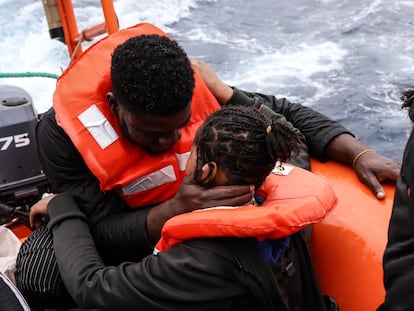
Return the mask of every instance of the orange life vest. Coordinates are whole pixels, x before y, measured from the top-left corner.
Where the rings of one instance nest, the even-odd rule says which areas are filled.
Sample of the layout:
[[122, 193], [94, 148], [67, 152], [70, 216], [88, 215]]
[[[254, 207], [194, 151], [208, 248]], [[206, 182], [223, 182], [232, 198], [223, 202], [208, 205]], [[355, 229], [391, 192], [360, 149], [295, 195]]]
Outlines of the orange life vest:
[[141, 206], [158, 203], [167, 200], [176, 194], [185, 173], [185, 167], [190, 151], [190, 147], [197, 129], [207, 116], [221, 107], [204, 83], [201, 77], [195, 71], [195, 85], [194, 94], [191, 104], [192, 113], [189, 124], [181, 129], [182, 136], [178, 143], [168, 152], [158, 155], [149, 155], [139, 146], [131, 144], [122, 136], [117, 119], [110, 109], [105, 96], [111, 89], [110, 71], [111, 55], [115, 47], [132, 37], [143, 34], [152, 34], [167, 35], [158, 28], [148, 23], [142, 23], [115, 33], [100, 40], [83, 53], [58, 79], [53, 101], [57, 122], [69, 136], [93, 174], [98, 178], [102, 192], [115, 189], [131, 207]]
[[178, 215], [168, 220], [164, 225], [161, 238], [156, 245], [154, 252], [164, 251], [178, 243], [196, 238], [231, 237], [256, 237], [259, 242], [269, 239], [277, 239], [286, 237], [298, 231], [311, 224], [319, 222], [337, 205], [337, 198], [329, 183], [324, 179], [310, 172], [295, 166], [286, 176], [271, 173], [266, 179], [260, 190], [266, 195], [265, 202], [259, 206], [250, 205], [239, 207], [221, 207], [195, 211]]

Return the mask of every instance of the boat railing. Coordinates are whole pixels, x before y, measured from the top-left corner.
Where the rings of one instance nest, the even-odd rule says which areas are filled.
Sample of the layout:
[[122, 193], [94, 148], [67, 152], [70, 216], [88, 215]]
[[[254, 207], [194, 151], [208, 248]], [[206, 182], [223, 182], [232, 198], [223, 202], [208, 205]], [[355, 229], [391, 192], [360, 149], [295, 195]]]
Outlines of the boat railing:
[[83, 53], [82, 44], [83, 42], [92, 40], [96, 37], [106, 33], [111, 34], [119, 30], [119, 24], [112, 0], [100, 0], [103, 13], [104, 22], [87, 28], [79, 32], [73, 5], [71, 0], [42, 0], [51, 38], [56, 38], [64, 42], [67, 46], [71, 62]]

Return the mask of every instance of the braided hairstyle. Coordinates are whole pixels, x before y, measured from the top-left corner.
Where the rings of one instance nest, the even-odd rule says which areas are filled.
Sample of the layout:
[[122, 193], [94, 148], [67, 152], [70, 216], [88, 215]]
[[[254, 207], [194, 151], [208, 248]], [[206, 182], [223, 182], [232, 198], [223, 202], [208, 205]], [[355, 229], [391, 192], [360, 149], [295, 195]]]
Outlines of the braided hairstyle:
[[409, 110], [408, 111], [408, 115], [412, 122], [414, 122], [414, 89], [411, 89], [404, 91], [401, 93], [401, 97], [400, 97], [403, 103], [402, 102], [401, 108]]
[[223, 108], [215, 112], [206, 119], [198, 131], [194, 141], [197, 148], [196, 168], [194, 174], [195, 181], [201, 184], [201, 169], [204, 164], [213, 161], [217, 163], [217, 168], [223, 172], [229, 180], [229, 184], [235, 185], [240, 184], [251, 184], [258, 188], [275, 166], [277, 161], [284, 162], [289, 159], [292, 153], [297, 154], [300, 150], [300, 141], [293, 128], [286, 123], [265, 112], [260, 112], [257, 108], [241, 106], [224, 106]]
[[142, 112], [162, 116], [167, 116], [175, 114], [186, 108], [192, 99], [195, 82], [190, 61], [185, 52], [177, 42], [165, 36], [155, 35], [140, 35], [129, 39], [115, 48], [111, 62], [111, 77], [113, 93], [120, 103], [130, 112], [136, 114]]

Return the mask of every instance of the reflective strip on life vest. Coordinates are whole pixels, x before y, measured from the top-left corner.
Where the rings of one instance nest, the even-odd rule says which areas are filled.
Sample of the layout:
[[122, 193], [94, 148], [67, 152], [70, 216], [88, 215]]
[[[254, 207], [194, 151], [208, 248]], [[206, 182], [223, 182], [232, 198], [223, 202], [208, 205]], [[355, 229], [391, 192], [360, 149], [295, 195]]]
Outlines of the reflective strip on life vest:
[[167, 183], [172, 182], [177, 180], [177, 176], [175, 174], [173, 166], [169, 165], [145, 176], [139, 178], [135, 180], [127, 185], [122, 187], [123, 195], [129, 195], [137, 193], [157, 187]]
[[92, 105], [77, 117], [85, 127], [96, 141], [103, 150], [119, 138], [119, 137], [115, 130], [96, 105]]

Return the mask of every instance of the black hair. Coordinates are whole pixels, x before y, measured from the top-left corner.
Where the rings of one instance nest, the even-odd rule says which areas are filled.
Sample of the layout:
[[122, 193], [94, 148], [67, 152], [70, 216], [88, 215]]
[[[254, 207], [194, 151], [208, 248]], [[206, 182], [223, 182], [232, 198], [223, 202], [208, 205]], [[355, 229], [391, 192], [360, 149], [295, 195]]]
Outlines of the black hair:
[[410, 90], [403, 91], [400, 98], [403, 103], [402, 102], [401, 108], [403, 109], [407, 109], [408, 111], [408, 115], [411, 121], [414, 122], [414, 89], [408, 89]]
[[123, 106], [132, 113], [146, 113], [166, 116], [175, 114], [186, 108], [192, 99], [195, 82], [190, 61], [185, 52], [177, 42], [165, 36], [155, 35], [140, 35], [129, 39], [115, 48], [112, 57], [111, 70], [112, 90], [119, 104]]
[[197, 162], [194, 177], [196, 182], [200, 183], [201, 169], [202, 165], [212, 161], [216, 162], [218, 169], [222, 170], [229, 179], [229, 184], [251, 184], [258, 188], [275, 166], [277, 161], [286, 162], [292, 154], [300, 152], [300, 142], [298, 136], [292, 127], [278, 118], [264, 112], [260, 112], [257, 108], [241, 106], [224, 106], [223, 108], [215, 112], [208, 117], [198, 131], [194, 142], [197, 148]]

